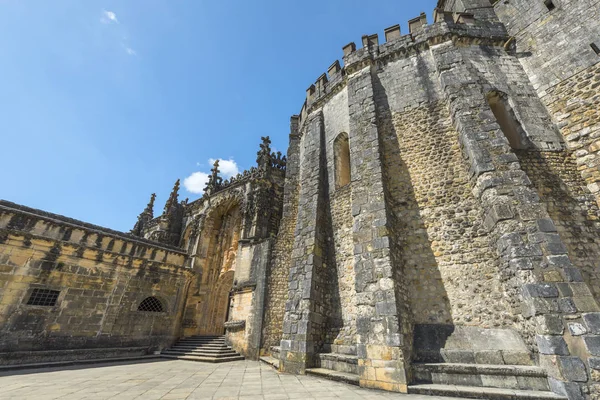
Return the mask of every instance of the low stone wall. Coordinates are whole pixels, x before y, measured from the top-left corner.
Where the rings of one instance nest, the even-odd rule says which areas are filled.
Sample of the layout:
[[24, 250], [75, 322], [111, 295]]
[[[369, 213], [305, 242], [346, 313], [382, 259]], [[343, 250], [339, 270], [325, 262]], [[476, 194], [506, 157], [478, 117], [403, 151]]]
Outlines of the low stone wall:
[[[186, 282], [191, 276], [183, 267], [186, 257], [180, 250], [78, 221], [5, 202], [0, 202], [0, 352], [129, 347], [144, 347], [152, 350], [168, 346], [178, 337], [181, 308], [184, 301]], [[155, 307], [144, 311], [137, 308], [150, 296]]]
[[0, 353], [0, 365], [20, 365], [26, 363], [31, 364], [70, 361], [98, 360], [114, 358], [135, 357], [143, 356], [149, 354], [149, 348], [145, 347], [120, 347], [116, 348], [91, 348], [62, 350], [46, 351], [20, 351]]

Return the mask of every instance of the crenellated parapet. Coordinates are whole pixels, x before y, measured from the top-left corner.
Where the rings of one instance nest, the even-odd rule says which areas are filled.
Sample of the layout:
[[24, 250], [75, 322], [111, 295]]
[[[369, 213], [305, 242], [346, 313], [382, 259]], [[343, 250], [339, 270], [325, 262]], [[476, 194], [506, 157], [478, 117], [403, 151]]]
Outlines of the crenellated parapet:
[[409, 34], [402, 34], [400, 25], [394, 25], [384, 29], [384, 42], [380, 42], [379, 34], [363, 35], [361, 39], [362, 48], [358, 48], [354, 41], [343, 46], [343, 66], [339, 60], [334, 62], [306, 91], [306, 100], [303, 105], [300, 114], [300, 128], [307, 119], [308, 114], [322, 106], [326, 101], [345, 87], [347, 82], [347, 76], [359, 71], [369, 65], [384, 64], [399, 58], [409, 56], [417, 52], [447, 41], [451, 41], [464, 45], [486, 45], [501, 46], [505, 44], [509, 38], [504, 25], [484, 12], [474, 13], [470, 9], [455, 11], [453, 5], [447, 6], [445, 1], [440, 1], [438, 8], [434, 9], [433, 23], [429, 23], [425, 12], [408, 21]]

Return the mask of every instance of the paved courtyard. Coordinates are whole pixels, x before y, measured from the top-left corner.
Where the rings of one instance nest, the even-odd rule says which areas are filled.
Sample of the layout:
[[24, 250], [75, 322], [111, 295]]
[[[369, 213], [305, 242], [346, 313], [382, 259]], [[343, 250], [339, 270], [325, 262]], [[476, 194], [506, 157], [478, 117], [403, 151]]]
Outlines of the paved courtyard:
[[303, 399], [382, 399], [420, 400], [451, 399], [429, 396], [396, 394], [363, 389], [350, 385], [308, 376], [297, 376], [278, 373], [268, 365], [251, 361], [241, 361], [223, 364], [209, 364], [177, 360], [169, 361], [160, 360], [128, 364], [97, 364], [84, 366], [0, 372], [0, 399], [38, 400], [55, 399], [138, 399], [142, 400], [163, 399], [243, 399], [252, 400]]

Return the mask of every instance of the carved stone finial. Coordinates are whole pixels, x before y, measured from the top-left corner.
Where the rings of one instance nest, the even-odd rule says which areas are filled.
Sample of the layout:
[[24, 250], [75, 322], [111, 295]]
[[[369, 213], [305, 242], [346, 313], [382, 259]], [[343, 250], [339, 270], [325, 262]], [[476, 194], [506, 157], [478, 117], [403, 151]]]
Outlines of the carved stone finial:
[[178, 178], [177, 180], [169, 197], [169, 198], [166, 203], [165, 206], [163, 214], [168, 214], [172, 207], [178, 203], [178, 193], [180, 186], [180, 181]]
[[261, 137], [262, 142], [260, 145], [260, 149], [257, 154], [257, 162], [259, 170], [267, 170], [271, 165], [272, 158], [271, 154], [271, 150], [270, 146], [271, 142], [269, 135], [265, 137]]
[[147, 205], [145, 211], [144, 209], [144, 213], [147, 213], [151, 216], [149, 217], [153, 217], [153, 210], [156, 197], [156, 194], [152, 192], [151, 197], [149, 202]]
[[136, 223], [134, 227], [130, 232], [135, 235], [141, 237], [145, 228], [149, 221], [153, 220], [153, 209], [156, 197], [155, 192], [151, 196], [150, 200], [143, 212], [139, 215]]
[[219, 161], [220, 160], [216, 159], [211, 170], [211, 175], [210, 175], [206, 186], [204, 189], [204, 193], [207, 195], [214, 193], [220, 189], [222, 185], [222, 179], [219, 175], [220, 171], [218, 167], [219, 167]]

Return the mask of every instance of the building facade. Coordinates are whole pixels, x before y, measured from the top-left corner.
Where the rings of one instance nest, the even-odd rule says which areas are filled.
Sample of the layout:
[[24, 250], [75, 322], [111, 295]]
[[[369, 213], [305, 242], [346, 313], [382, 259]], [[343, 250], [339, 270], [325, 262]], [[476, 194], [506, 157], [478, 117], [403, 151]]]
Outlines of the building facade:
[[[160, 217], [153, 217], [154, 196], [130, 234], [119, 233], [8, 203], [0, 203], [0, 326], [4, 358], [13, 360], [15, 348], [22, 353], [52, 349], [164, 348], [181, 336], [225, 334], [234, 348], [252, 359], [268, 354], [282, 372], [305, 373], [331, 370], [366, 387], [397, 391], [474, 397], [473, 387], [519, 390], [522, 398], [600, 398], [600, 23], [600, 3], [594, 0], [440, 0], [430, 24], [424, 14], [408, 22], [410, 32], [402, 36], [399, 25], [385, 29], [385, 43], [376, 35], [363, 36], [360, 50], [353, 42], [344, 47], [343, 65], [337, 61], [310, 87], [299, 115], [293, 116], [287, 158], [271, 152], [268, 138], [263, 138], [254, 168], [228, 181], [221, 181], [217, 163], [201, 200], [179, 202], [177, 183]], [[28, 302], [59, 291], [52, 313], [44, 313]], [[143, 311], [157, 300], [161, 312]]]

